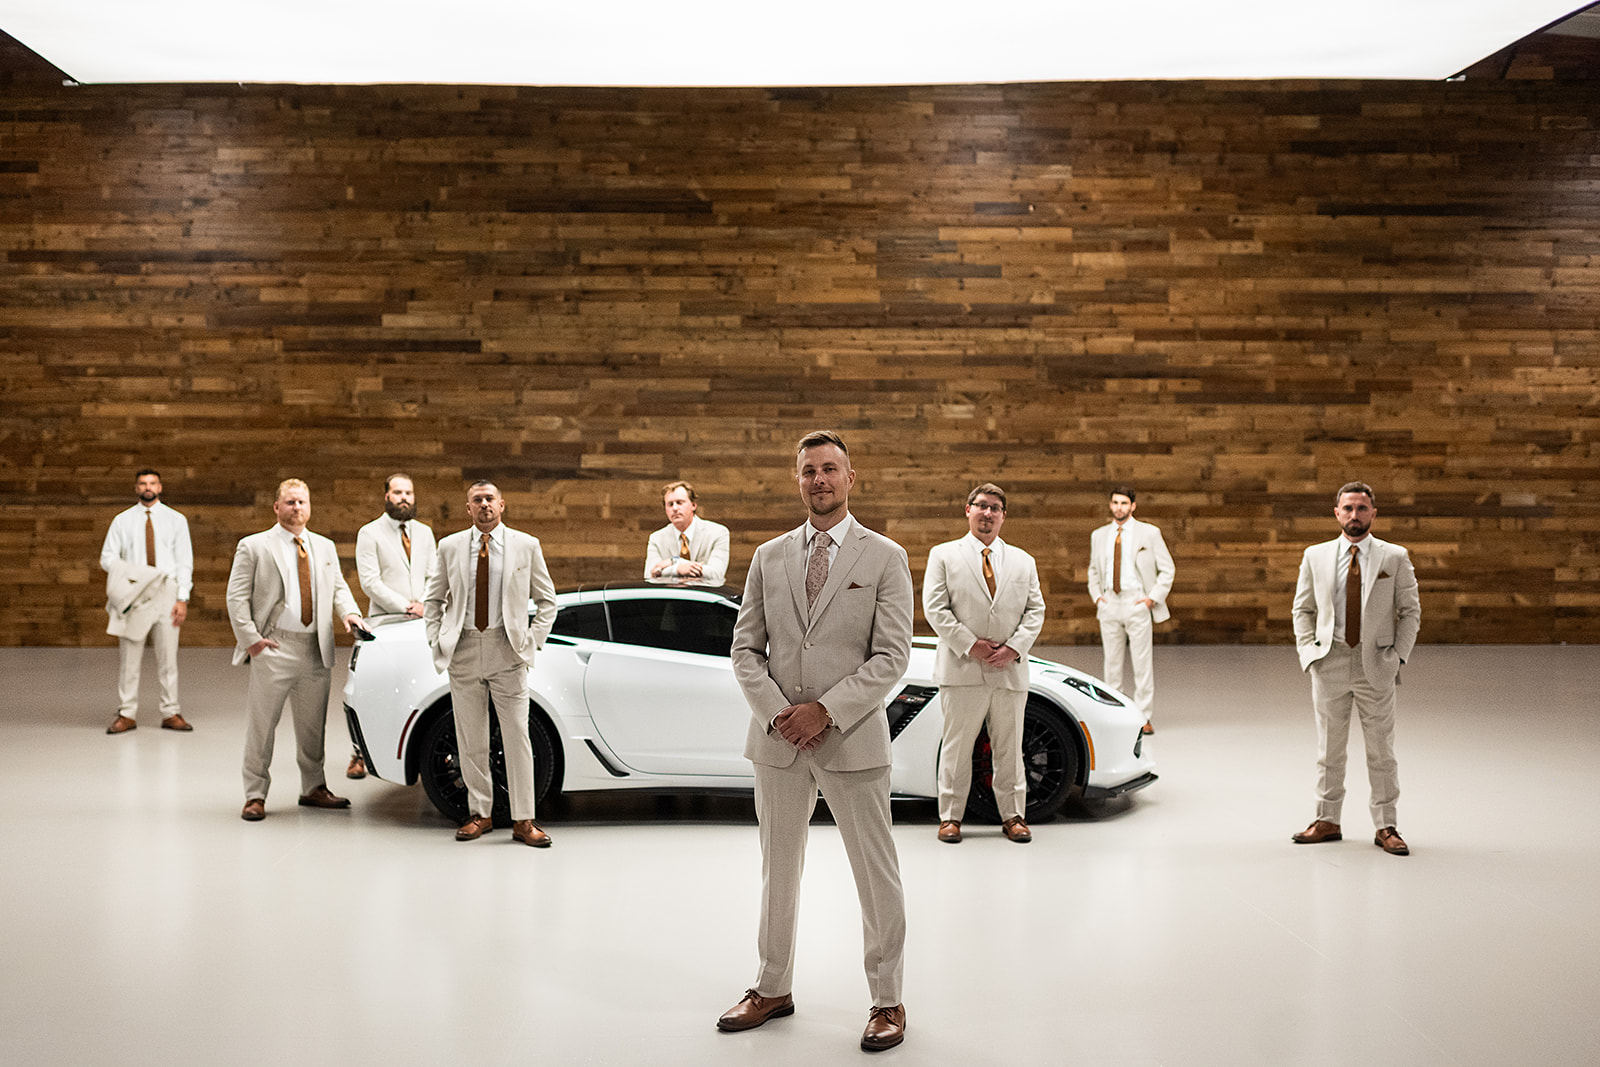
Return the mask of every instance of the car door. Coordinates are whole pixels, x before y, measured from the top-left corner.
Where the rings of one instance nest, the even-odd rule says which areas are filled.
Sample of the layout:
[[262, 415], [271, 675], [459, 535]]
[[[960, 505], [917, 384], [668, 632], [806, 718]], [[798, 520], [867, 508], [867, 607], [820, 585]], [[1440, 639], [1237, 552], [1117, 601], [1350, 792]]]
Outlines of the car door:
[[593, 652], [583, 679], [589, 713], [602, 739], [628, 767], [643, 773], [751, 778], [754, 770], [742, 754], [750, 713], [730, 668], [729, 652], [736, 609], [721, 598], [699, 596], [687, 591], [641, 590], [634, 596], [607, 597], [611, 641]]

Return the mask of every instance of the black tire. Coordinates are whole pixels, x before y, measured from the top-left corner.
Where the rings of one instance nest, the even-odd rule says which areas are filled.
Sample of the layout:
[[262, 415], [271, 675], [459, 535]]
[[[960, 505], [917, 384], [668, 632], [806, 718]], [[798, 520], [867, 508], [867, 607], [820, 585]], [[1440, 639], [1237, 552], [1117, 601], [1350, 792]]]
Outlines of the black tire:
[[[1036, 699], [1030, 699], [1026, 705], [1022, 730], [1023, 765], [1027, 782], [1026, 821], [1045, 821], [1057, 813], [1078, 787], [1082, 758], [1074, 733], [1076, 729], [1058, 710]], [[980, 734], [973, 751], [973, 775], [965, 816], [970, 821], [998, 823], [1000, 817], [992, 786], [992, 754], [986, 728]]]
[[[419, 774], [427, 797], [447, 819], [460, 824], [469, 816], [468, 793], [460, 771], [454, 721], [449, 701], [444, 701], [422, 735]], [[535, 770], [536, 804], [545, 804], [559, 789], [559, 767], [550, 730], [541, 712], [529, 702], [529, 731]], [[493, 819], [496, 826], [509, 826], [511, 822], [503, 746], [496, 716], [490, 714], [490, 754], [494, 791]]]

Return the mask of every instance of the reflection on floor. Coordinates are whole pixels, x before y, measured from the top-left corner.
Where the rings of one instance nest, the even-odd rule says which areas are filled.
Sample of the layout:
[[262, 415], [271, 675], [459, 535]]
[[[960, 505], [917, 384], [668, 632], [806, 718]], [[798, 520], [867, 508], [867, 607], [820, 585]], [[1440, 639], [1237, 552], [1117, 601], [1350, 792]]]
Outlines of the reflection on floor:
[[[243, 671], [229, 669], [225, 650], [183, 650], [184, 709], [194, 734], [165, 733], [147, 711], [136, 733], [106, 737], [117, 670], [114, 650], [2, 650], [0, 818], [4, 826], [0, 1061], [13, 1064], [820, 1064], [852, 1059], [869, 1004], [860, 965], [859, 914], [843, 853], [830, 826], [814, 830], [803, 897], [795, 1015], [742, 1035], [719, 1035], [712, 1024], [752, 981], [760, 861], [747, 799], [585, 796], [542, 813], [556, 843], [546, 852], [513, 846], [506, 831], [461, 845], [417, 789], [341, 777], [347, 750], [342, 718], [329, 716], [330, 785], [355, 801], [347, 813], [299, 809], [288, 722], [282, 728], [266, 822], [240, 822]], [[1292, 846], [1287, 836], [1310, 821], [1313, 748], [1308, 689], [1288, 648], [1158, 648], [1158, 784], [1127, 799], [1069, 811], [1020, 848], [979, 827], [958, 848], [936, 843], [931, 804], [902, 806], [895, 825], [909, 907], [907, 1044], [884, 1056], [898, 1064], [1590, 1064], [1600, 1059], [1600, 843], [1598, 647], [1419, 648], [1400, 697], [1401, 828], [1415, 853], [1392, 858], [1371, 845], [1358, 740], [1342, 844]], [[1060, 659], [1096, 671], [1098, 649], [1063, 650]]]

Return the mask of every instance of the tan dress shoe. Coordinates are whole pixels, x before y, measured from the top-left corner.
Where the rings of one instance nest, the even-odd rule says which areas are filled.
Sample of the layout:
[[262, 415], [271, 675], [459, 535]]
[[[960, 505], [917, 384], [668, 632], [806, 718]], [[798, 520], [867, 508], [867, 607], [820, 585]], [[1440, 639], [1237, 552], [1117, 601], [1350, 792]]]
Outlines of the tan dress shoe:
[[1146, 721], [1141, 729], [1141, 733], [1146, 736], [1154, 735], [1154, 730], [1153, 725], [1150, 721]]
[[1382, 848], [1389, 854], [1401, 856], [1409, 855], [1409, 848], [1394, 826], [1380, 828], [1376, 833], [1374, 840], [1374, 844]]
[[324, 786], [319, 786], [312, 789], [309, 793], [299, 797], [298, 802], [300, 806], [328, 809], [344, 809], [350, 807], [350, 801], [346, 798], [336, 796]]
[[264, 800], [257, 798], [253, 798], [246, 801], [241, 812], [241, 818], [246, 821], [261, 821], [265, 818]]
[[1291, 841], [1302, 844], [1330, 842], [1342, 840], [1342, 832], [1339, 824], [1323, 820], [1316, 820], [1303, 831], [1292, 834]]
[[1008, 839], [1017, 843], [1029, 843], [1032, 839], [1031, 831], [1023, 819], [1019, 817], [1013, 817], [1003, 822], [1003, 832]]
[[717, 1029], [726, 1032], [736, 1032], [757, 1028], [772, 1018], [792, 1015], [795, 1011], [791, 993], [778, 997], [763, 997], [753, 989], [748, 989], [739, 1003], [722, 1015], [717, 1022]]
[[533, 820], [518, 820], [513, 823], [512, 834], [514, 840], [525, 845], [538, 848], [550, 847], [552, 838]]
[[487, 817], [472, 816], [456, 830], [455, 838], [459, 841], [472, 841], [492, 830], [492, 819]]
[[868, 1022], [861, 1039], [861, 1049], [869, 1051], [879, 1051], [897, 1046], [904, 1040], [905, 1022], [905, 1010], [903, 1004], [890, 1007], [875, 1007], [871, 1009]]
[[353, 754], [346, 771], [346, 778], [355, 780], [364, 779], [368, 774], [363, 757], [359, 754]]
[[962, 838], [960, 821], [947, 821], [940, 822], [937, 835], [939, 841], [946, 843], [960, 843]]
[[106, 734], [118, 734], [131, 731], [137, 728], [136, 721], [132, 718], [118, 714], [114, 720], [106, 730]]
[[194, 728], [183, 718], [181, 714], [176, 713], [172, 715], [165, 717], [160, 724], [162, 729], [184, 732], [190, 732]]

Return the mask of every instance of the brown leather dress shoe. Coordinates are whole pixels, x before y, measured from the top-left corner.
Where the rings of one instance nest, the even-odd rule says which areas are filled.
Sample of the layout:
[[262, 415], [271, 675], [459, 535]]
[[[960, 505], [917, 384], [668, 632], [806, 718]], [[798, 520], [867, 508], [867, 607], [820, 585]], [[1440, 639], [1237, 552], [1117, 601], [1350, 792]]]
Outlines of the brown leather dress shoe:
[[194, 728], [183, 718], [181, 714], [176, 713], [172, 715], [165, 717], [160, 724], [162, 729], [184, 732], [190, 732]]
[[1008, 839], [1017, 843], [1029, 843], [1032, 839], [1031, 831], [1023, 819], [1019, 817], [1013, 817], [1003, 822], [1003, 832]]
[[795, 1011], [791, 994], [770, 998], [761, 996], [753, 989], [748, 989], [741, 1001], [719, 1018], [716, 1028], [725, 1032], [737, 1032], [756, 1028], [773, 1018], [792, 1015]]
[[1316, 820], [1303, 831], [1293, 834], [1291, 840], [1295, 843], [1321, 843], [1342, 840], [1342, 832], [1339, 824], [1323, 820]]
[[246, 821], [261, 821], [265, 818], [264, 800], [257, 798], [253, 798], [246, 801], [241, 812], [241, 818]]
[[905, 1010], [903, 1004], [890, 1007], [872, 1007], [860, 1044], [863, 1050], [878, 1051], [894, 1047], [904, 1041], [905, 1021]]
[[353, 754], [346, 771], [346, 778], [355, 780], [364, 779], [368, 774], [363, 757], [359, 754]]
[[937, 835], [939, 841], [946, 843], [960, 843], [962, 838], [960, 821], [947, 821], [940, 822]]
[[312, 789], [310, 793], [300, 796], [297, 803], [301, 806], [328, 809], [344, 809], [350, 807], [350, 801], [346, 798], [336, 796], [324, 786], [319, 786]]
[[1404, 856], [1409, 855], [1409, 848], [1394, 826], [1380, 828], [1376, 833], [1374, 843], [1388, 853], [1393, 855]]
[[532, 820], [518, 820], [513, 822], [512, 831], [513, 840], [532, 847], [542, 848], [551, 846], [551, 837]]
[[470, 816], [467, 821], [460, 826], [456, 832], [455, 837], [457, 841], [472, 841], [492, 830], [492, 819], [487, 817]]
[[106, 730], [106, 734], [117, 734], [131, 731], [137, 728], [136, 721], [132, 718], [118, 714], [114, 720]]
[[1141, 733], [1146, 736], [1154, 735], [1154, 730], [1153, 725], [1150, 721], [1146, 721], [1141, 729]]

